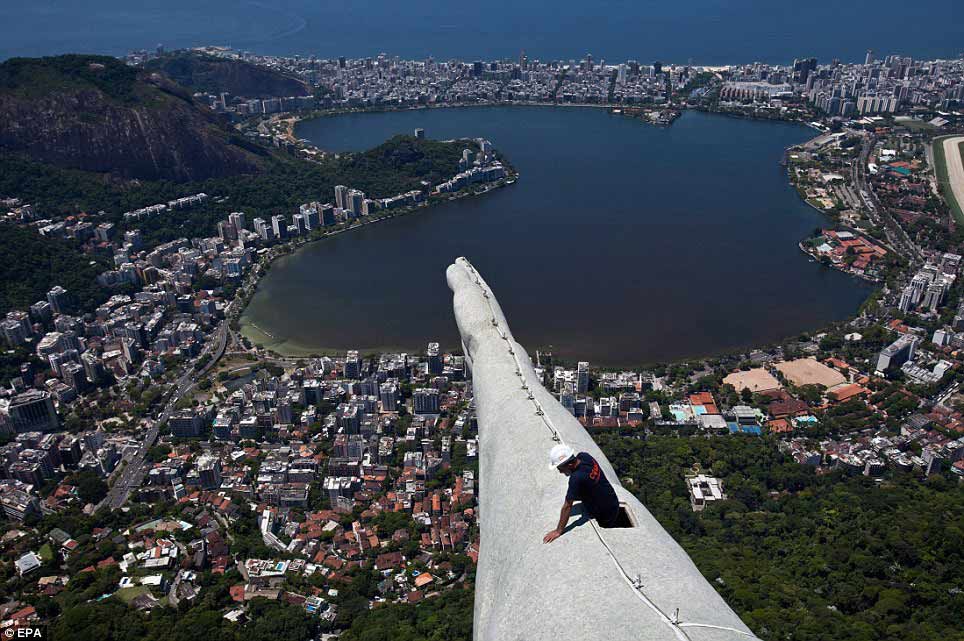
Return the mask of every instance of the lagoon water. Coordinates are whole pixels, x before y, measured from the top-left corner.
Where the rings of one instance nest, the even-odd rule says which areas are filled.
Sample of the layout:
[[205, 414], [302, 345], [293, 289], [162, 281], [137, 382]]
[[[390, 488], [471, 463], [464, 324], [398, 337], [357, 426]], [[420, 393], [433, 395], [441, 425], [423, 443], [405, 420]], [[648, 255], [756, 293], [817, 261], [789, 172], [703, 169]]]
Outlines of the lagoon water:
[[468, 256], [493, 287], [517, 337], [529, 350], [548, 349], [558, 355], [613, 365], [631, 365], [716, 353], [774, 341], [852, 315], [870, 291], [869, 285], [811, 262], [796, 245], [823, 222], [822, 216], [799, 200], [778, 163], [786, 146], [807, 140], [813, 132], [799, 125], [748, 121], [687, 111], [671, 128], [659, 128], [593, 108], [483, 107], [336, 116], [302, 123], [296, 133], [331, 151], [368, 149], [394, 134], [423, 127], [432, 138], [487, 136], [522, 174], [516, 184], [479, 197], [446, 204], [315, 243], [275, 263], [243, 317], [276, 338], [258, 337], [282, 351], [400, 348], [420, 351], [430, 339], [452, 348], [459, 345], [443, 271], [455, 256]]

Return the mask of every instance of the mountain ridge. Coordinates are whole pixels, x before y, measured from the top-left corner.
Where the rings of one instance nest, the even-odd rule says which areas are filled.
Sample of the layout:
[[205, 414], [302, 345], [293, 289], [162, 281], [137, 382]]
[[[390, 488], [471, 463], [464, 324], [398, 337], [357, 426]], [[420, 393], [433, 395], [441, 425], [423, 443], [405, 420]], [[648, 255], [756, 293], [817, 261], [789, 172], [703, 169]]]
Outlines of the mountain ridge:
[[66, 168], [114, 174], [129, 179], [187, 181], [260, 172], [266, 151], [241, 139], [220, 116], [194, 101], [187, 90], [160, 73], [133, 68], [114, 58], [89, 55], [69, 55], [44, 58], [13, 58], [0, 64], [0, 152], [22, 154], [32, 159]]
[[224, 92], [232, 95], [254, 98], [305, 96], [311, 95], [310, 88], [303, 82], [278, 71], [240, 60], [218, 57], [196, 52], [173, 52], [145, 62], [143, 69], [150, 71], [160, 72], [191, 91], [218, 94]]

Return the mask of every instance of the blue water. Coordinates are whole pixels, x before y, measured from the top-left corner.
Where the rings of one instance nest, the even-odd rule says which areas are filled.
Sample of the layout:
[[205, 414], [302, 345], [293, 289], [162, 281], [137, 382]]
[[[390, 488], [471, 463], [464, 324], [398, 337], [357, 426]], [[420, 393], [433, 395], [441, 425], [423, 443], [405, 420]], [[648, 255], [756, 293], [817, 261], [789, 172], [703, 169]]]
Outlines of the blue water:
[[0, 22], [4, 27], [0, 45], [0, 58], [71, 52], [122, 54], [137, 48], [152, 48], [161, 43], [170, 48], [217, 44], [264, 53], [359, 57], [386, 53], [415, 58], [516, 58], [524, 48], [531, 59], [578, 59], [588, 53], [614, 62], [628, 59], [717, 64], [760, 61], [782, 64], [803, 56], [850, 61], [862, 60], [866, 49], [922, 57], [955, 57], [964, 49], [964, 3], [959, 0], [812, 0], [806, 3], [765, 0], [690, 0], [681, 3], [658, 0], [601, 0], [594, 2], [491, 0], [484, 2], [369, 0], [136, 0], [8, 0], [0, 4]]
[[609, 364], [630, 365], [710, 354], [778, 340], [853, 314], [870, 290], [867, 285], [810, 261], [796, 245], [825, 220], [797, 197], [779, 163], [784, 147], [807, 140], [814, 132], [799, 125], [746, 121], [688, 111], [670, 128], [658, 128], [596, 108], [494, 107], [344, 115], [302, 123], [296, 133], [332, 150], [367, 149], [394, 134], [424, 127], [429, 137], [486, 136], [507, 156], [522, 175], [516, 184], [478, 198], [466, 199], [381, 223], [311, 245], [273, 265], [246, 312], [246, 319], [297, 348], [377, 350], [383, 348], [421, 349], [431, 339], [456, 348], [458, 341], [443, 271], [459, 255], [470, 257], [495, 291], [517, 337], [528, 349], [551, 349], [555, 354]]

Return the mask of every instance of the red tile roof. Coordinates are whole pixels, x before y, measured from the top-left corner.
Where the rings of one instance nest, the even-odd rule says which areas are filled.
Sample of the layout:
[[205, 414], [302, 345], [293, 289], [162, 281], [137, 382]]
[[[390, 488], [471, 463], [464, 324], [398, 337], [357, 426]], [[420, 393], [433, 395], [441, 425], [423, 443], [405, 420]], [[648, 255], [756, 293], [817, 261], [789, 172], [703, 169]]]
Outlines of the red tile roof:
[[836, 388], [828, 393], [828, 396], [830, 396], [839, 402], [843, 402], [864, 394], [869, 394], [869, 390], [859, 385], [851, 384]]
[[17, 621], [24, 621], [28, 619], [36, 617], [36, 609], [32, 606], [28, 606], [17, 611], [10, 615], [10, 619]]
[[807, 412], [810, 409], [806, 403], [797, 399], [791, 398], [784, 400], [778, 400], [771, 402], [768, 408], [770, 414], [776, 418], [781, 418]]
[[787, 433], [792, 431], [792, 427], [786, 419], [775, 419], [766, 423], [766, 426], [769, 431], [773, 433]]

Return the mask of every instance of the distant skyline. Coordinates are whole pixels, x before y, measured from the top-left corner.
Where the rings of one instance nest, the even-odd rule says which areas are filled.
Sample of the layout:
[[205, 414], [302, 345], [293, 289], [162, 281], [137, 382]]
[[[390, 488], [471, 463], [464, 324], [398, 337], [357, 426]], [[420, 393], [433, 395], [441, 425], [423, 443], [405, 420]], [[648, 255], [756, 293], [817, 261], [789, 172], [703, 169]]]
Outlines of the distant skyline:
[[205, 45], [223, 45], [264, 54], [365, 57], [383, 52], [408, 58], [500, 58], [517, 56], [523, 48], [531, 59], [579, 59], [587, 53], [612, 61], [631, 59], [714, 65], [755, 62], [786, 63], [803, 56], [857, 62], [869, 47], [882, 56], [893, 53], [921, 58], [954, 58], [964, 50], [964, 7], [959, 0], [923, 0], [913, 4], [913, 16], [907, 15], [909, 4], [895, 0], [857, 0], [847, 3], [818, 0], [803, 5], [744, 0], [699, 0], [668, 4], [654, 1], [606, 0], [595, 3], [491, 0], [483, 5], [424, 0], [401, 3], [378, 0], [336, 2], [311, 0], [144, 0], [135, 6], [124, 0], [35, 0], [0, 6], [5, 35], [0, 45], [0, 58], [76, 52], [121, 55], [133, 49], [152, 48], [159, 44], [171, 49]]

